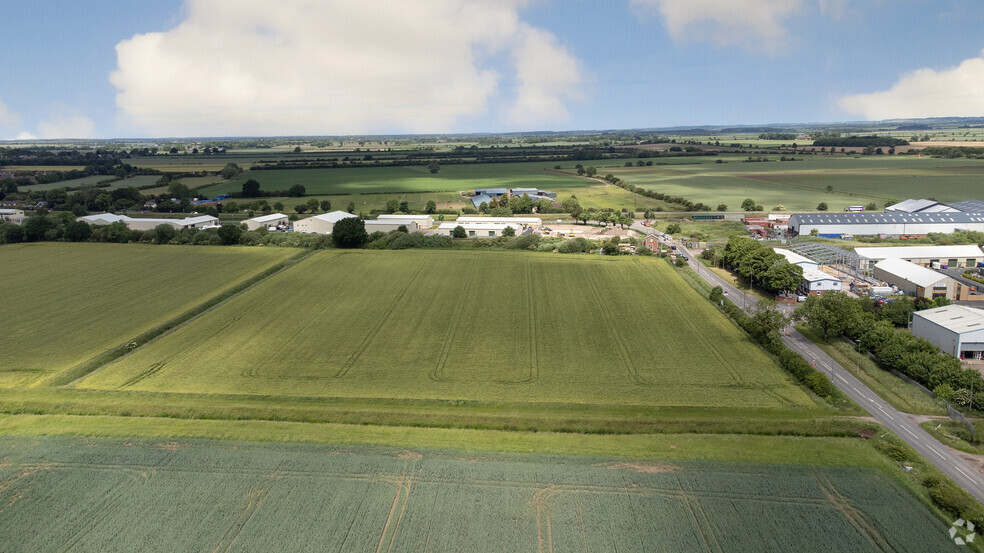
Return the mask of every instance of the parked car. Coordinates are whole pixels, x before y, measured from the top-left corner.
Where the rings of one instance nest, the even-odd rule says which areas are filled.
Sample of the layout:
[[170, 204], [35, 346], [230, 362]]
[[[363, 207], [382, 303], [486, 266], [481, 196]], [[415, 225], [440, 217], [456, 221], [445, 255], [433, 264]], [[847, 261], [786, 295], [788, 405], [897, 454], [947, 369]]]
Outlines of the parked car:
[[805, 295], [798, 295], [797, 298], [797, 302], [804, 302], [807, 300], [807, 296]]

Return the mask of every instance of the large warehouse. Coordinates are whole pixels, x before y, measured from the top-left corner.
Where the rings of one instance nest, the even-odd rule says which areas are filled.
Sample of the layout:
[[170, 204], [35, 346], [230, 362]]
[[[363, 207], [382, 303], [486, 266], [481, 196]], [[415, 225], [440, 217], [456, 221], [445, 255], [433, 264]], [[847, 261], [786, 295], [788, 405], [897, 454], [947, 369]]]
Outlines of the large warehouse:
[[77, 221], [83, 221], [91, 225], [109, 225], [116, 222], [123, 222], [129, 229], [143, 231], [152, 230], [162, 224], [170, 225], [178, 230], [190, 228], [201, 229], [216, 226], [219, 219], [213, 216], [204, 215], [179, 219], [155, 218], [132, 218], [128, 216], [106, 213], [78, 217]]
[[899, 258], [924, 267], [929, 267], [936, 263], [952, 267], [975, 267], [978, 262], [984, 261], [984, 253], [978, 245], [948, 245], [946, 246], [912, 246], [890, 247], [859, 247], [854, 250], [860, 258], [861, 264], [861, 269], [866, 269], [872, 264], [888, 258]]
[[389, 214], [381, 214], [377, 216], [377, 220], [393, 219], [400, 220], [408, 220], [415, 221], [418, 227], [422, 230], [428, 229], [434, 226], [434, 219], [432, 215], [411, 215]]
[[878, 262], [874, 267], [874, 277], [896, 287], [907, 295], [932, 299], [942, 296], [950, 300], [966, 299], [968, 291], [961, 283], [946, 275], [901, 259], [889, 258]]
[[389, 232], [397, 230], [402, 226], [406, 228], [407, 232], [416, 232], [420, 230], [418, 224], [415, 220], [407, 219], [379, 219], [375, 220], [368, 220], [364, 221], [366, 232], [370, 234], [374, 232]]
[[490, 223], [503, 224], [520, 225], [517, 229], [527, 227], [534, 229], [539, 229], [542, 225], [542, 219], [535, 217], [502, 217], [462, 216], [457, 218], [456, 223]]
[[333, 212], [317, 215], [296, 221], [293, 227], [295, 231], [304, 233], [329, 234], [333, 231], [334, 224], [343, 219], [356, 217], [357, 216], [343, 211], [333, 211]]
[[456, 221], [443, 223], [438, 227], [437, 234], [447, 236], [451, 236], [453, 231], [457, 226], [461, 226], [465, 231], [468, 238], [481, 238], [501, 236], [504, 230], [509, 227], [515, 230], [517, 235], [522, 234], [521, 225], [514, 223], [489, 223], [463, 222]]
[[247, 230], [256, 230], [262, 228], [285, 226], [289, 224], [289, 219], [287, 215], [280, 213], [273, 213], [271, 214], [265, 215], [248, 219], [242, 222], [247, 226]]
[[945, 353], [965, 359], [984, 359], [984, 310], [958, 305], [951, 305], [943, 307], [914, 312], [910, 330], [913, 335], [926, 339]]
[[912, 235], [925, 235], [931, 233], [951, 233], [958, 230], [984, 231], [984, 213], [921, 213], [887, 212], [883, 213], [798, 213], [791, 216], [789, 222], [789, 230], [797, 235], [808, 235], [815, 231], [822, 237], [840, 237], [844, 235], [885, 235], [889, 236]]

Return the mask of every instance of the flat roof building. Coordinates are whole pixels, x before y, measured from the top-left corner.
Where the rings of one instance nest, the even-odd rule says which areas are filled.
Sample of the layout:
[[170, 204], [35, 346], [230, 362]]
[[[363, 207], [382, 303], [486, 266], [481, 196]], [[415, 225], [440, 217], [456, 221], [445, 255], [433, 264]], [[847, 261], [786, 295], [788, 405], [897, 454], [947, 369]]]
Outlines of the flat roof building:
[[[869, 264], [890, 258], [899, 258], [923, 266], [932, 266], [933, 262], [952, 267], [974, 267], [979, 262], [984, 261], [984, 253], [978, 245], [949, 245], [945, 246], [911, 246], [889, 247], [864, 247], [854, 248], [863, 263]], [[865, 265], [860, 268], [867, 268]]]
[[493, 217], [471, 216], [462, 216], [457, 218], [456, 222], [461, 223], [502, 223], [515, 224], [521, 227], [531, 227], [538, 230], [542, 225], [542, 219], [535, 217]]
[[179, 219], [157, 218], [134, 218], [127, 216], [108, 213], [77, 217], [76, 221], [83, 221], [91, 225], [107, 225], [117, 222], [123, 222], [129, 229], [145, 231], [152, 230], [162, 224], [170, 225], [177, 230], [192, 228], [201, 229], [215, 226], [219, 219], [213, 216], [203, 215]]
[[248, 230], [256, 230], [260, 228], [274, 227], [281, 226], [285, 226], [289, 224], [288, 216], [280, 213], [275, 213], [245, 220], [244, 223], [246, 225]]
[[415, 215], [383, 214], [377, 215], [377, 220], [391, 219], [408, 220], [415, 221], [421, 230], [428, 229], [434, 226], [434, 219], [432, 215], [421, 214]]
[[803, 267], [803, 289], [810, 295], [821, 295], [826, 292], [833, 291], [842, 291], [843, 287], [841, 279], [833, 275], [811, 268]]
[[403, 219], [379, 219], [375, 220], [368, 220], [364, 221], [367, 234], [371, 234], [374, 232], [390, 232], [398, 229], [402, 226], [406, 227], [407, 232], [417, 232], [420, 230], [418, 224], [415, 220]]
[[914, 312], [910, 329], [913, 335], [928, 340], [945, 353], [965, 359], [984, 359], [984, 310], [958, 305], [949, 305], [943, 307]]
[[293, 227], [295, 231], [304, 233], [315, 234], [329, 234], [333, 231], [334, 224], [343, 219], [356, 217], [358, 216], [342, 211], [335, 211], [317, 215], [295, 221]]
[[931, 233], [951, 233], [957, 230], [984, 231], [984, 213], [921, 213], [888, 212], [884, 213], [798, 213], [791, 216], [789, 222], [789, 229], [797, 235], [809, 235], [815, 230], [818, 235], [826, 237], [839, 237], [843, 235], [885, 235], [890, 236], [913, 235], [925, 235]]
[[965, 299], [968, 291], [959, 282], [948, 276], [935, 271], [898, 258], [889, 258], [878, 262], [874, 266], [874, 277], [896, 287], [907, 295], [932, 299], [943, 296], [950, 300]]
[[456, 227], [460, 226], [465, 230], [467, 237], [472, 238], [501, 236], [504, 229], [511, 227], [516, 230], [517, 235], [522, 234], [522, 225], [514, 223], [488, 223], [460, 222], [459, 221], [442, 223], [438, 228], [438, 235], [450, 236]]

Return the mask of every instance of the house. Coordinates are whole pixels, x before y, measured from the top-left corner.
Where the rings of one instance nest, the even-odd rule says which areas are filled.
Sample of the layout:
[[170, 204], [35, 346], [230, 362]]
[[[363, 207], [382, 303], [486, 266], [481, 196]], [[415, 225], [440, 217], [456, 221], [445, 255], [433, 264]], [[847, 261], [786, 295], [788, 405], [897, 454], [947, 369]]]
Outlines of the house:
[[894, 258], [887, 258], [874, 265], [874, 277], [896, 287], [907, 295], [923, 298], [934, 299], [938, 297], [945, 297], [950, 300], [958, 300], [967, 299], [969, 290], [959, 282], [946, 275], [902, 259]]
[[466, 233], [469, 238], [502, 236], [503, 231], [510, 226], [515, 230], [517, 235], [522, 233], [521, 225], [516, 223], [495, 223], [481, 222], [483, 223], [454, 221], [442, 223], [438, 228], [438, 235], [450, 236], [455, 228], [459, 226], [463, 227]]
[[379, 219], [375, 220], [364, 220], [366, 232], [370, 234], [377, 232], [390, 232], [398, 229], [402, 226], [407, 228], [407, 232], [417, 232], [420, 230], [417, 221], [408, 219]]
[[648, 234], [644, 242], [644, 246], [651, 251], [658, 254], [659, 248], [659, 243], [657, 235], [653, 234]]
[[311, 217], [295, 221], [293, 227], [295, 231], [304, 233], [323, 234], [330, 234], [335, 224], [343, 219], [356, 217], [358, 216], [342, 211], [335, 211], [317, 215]]
[[408, 220], [415, 221], [420, 230], [424, 230], [429, 229], [434, 226], [434, 219], [432, 215], [410, 215], [388, 214], [381, 214], [377, 216], [377, 220], [392, 219]]
[[274, 213], [267, 215], [247, 219], [243, 222], [247, 227], [248, 230], [256, 230], [260, 228], [264, 228], [284, 226], [285, 227], [289, 225], [288, 216], [281, 213]]
[[0, 221], [20, 225], [26, 217], [23, 210], [3, 208], [0, 211]]
[[910, 330], [913, 335], [927, 340], [935, 345], [943, 352], [964, 359], [984, 359], [984, 310], [955, 304], [938, 308], [916, 311], [913, 315]]

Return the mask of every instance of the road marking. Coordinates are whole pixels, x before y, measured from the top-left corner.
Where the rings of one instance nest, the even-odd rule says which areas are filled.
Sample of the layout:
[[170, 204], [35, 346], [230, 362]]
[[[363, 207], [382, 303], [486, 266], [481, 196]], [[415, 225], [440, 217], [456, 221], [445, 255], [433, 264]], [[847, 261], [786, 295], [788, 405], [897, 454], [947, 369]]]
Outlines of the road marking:
[[916, 436], [910, 429], [904, 426], [903, 425], [902, 429], [909, 434], [915, 438], [916, 438]]
[[945, 459], [943, 455], [938, 451], [936, 449], [929, 445], [927, 445], [927, 448], [941, 458], [943, 458]]
[[848, 381], [839, 373], [835, 375], [836, 377], [846, 384]]

